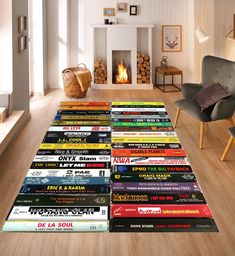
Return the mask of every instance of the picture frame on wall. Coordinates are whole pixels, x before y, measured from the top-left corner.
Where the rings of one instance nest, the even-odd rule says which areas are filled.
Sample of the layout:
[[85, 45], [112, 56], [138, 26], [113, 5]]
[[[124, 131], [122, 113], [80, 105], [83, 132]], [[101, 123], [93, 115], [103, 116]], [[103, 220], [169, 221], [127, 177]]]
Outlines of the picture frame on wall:
[[127, 12], [128, 8], [128, 4], [126, 3], [117, 3], [117, 7], [116, 8], [117, 12], [122, 13], [123, 13]]
[[115, 16], [116, 15], [115, 8], [104, 8], [103, 11], [103, 16]]
[[182, 52], [182, 25], [162, 25], [162, 52]]
[[129, 13], [131, 16], [135, 16], [138, 15], [138, 6], [136, 5], [130, 5], [129, 12]]
[[18, 33], [20, 34], [26, 31], [27, 31], [27, 17], [25, 16], [19, 16], [18, 19]]

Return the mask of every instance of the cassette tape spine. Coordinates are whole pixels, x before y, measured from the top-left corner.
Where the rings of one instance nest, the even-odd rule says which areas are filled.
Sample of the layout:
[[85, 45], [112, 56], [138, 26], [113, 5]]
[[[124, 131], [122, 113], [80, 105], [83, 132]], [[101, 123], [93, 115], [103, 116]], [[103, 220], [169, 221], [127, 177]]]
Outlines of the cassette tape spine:
[[109, 162], [32, 162], [30, 169], [110, 169], [111, 165], [111, 163]]
[[70, 162], [74, 163], [81, 162], [90, 162], [88, 161], [97, 162], [109, 162], [111, 161], [111, 157], [109, 156], [105, 156], [87, 155], [82, 156], [68, 155], [64, 155], [56, 156], [52, 155], [42, 156], [38, 156], [36, 155], [33, 161], [36, 162]]
[[3, 232], [32, 232], [47, 233], [56, 232], [60, 233], [60, 232], [64, 233], [79, 232], [107, 232], [108, 230], [109, 225], [108, 221], [6, 221], [5, 225], [3, 227]]
[[31, 195], [25, 194], [18, 194], [14, 203], [14, 206], [79, 206], [109, 206], [110, 202], [110, 195], [106, 194], [86, 195], [62, 195], [64, 194], [58, 195], [53, 194], [45, 195], [39, 195], [35, 194]]
[[66, 149], [50, 150], [46, 150], [41, 149], [43, 150], [39, 150], [36, 155], [38, 156], [41, 155], [43, 156], [48, 155], [81, 155], [79, 156], [88, 155], [98, 155], [109, 156], [111, 155], [111, 151], [110, 149], [105, 150], [93, 149], [70, 149], [64, 150]]
[[122, 173], [131, 172], [170, 172], [168, 173], [175, 172], [184, 172], [188, 173], [189, 171], [191, 174], [192, 170], [192, 169], [190, 165], [158, 165], [154, 166], [148, 165], [140, 165], [136, 166], [132, 165], [114, 165], [116, 166], [112, 166], [113, 173], [114, 172], [118, 172]]
[[112, 182], [111, 187], [113, 192], [151, 192], [149, 193], [158, 192], [168, 192], [172, 193], [177, 192], [200, 192], [199, 185], [195, 182], [146, 182], [148, 183], [142, 182]]
[[111, 213], [113, 218], [211, 218], [212, 216], [210, 211], [207, 205], [149, 205], [135, 204], [129, 205], [125, 204], [119, 205], [120, 204], [115, 204], [111, 206]]
[[190, 173], [191, 174], [179, 173], [152, 173], [149, 172], [145, 173], [124, 173], [126, 174], [118, 173], [113, 173], [111, 176], [112, 181], [115, 182], [190, 182], [195, 182], [196, 178], [194, 174]]
[[7, 220], [51, 220], [49, 221], [56, 220], [65, 220], [63, 221], [72, 220], [108, 220], [108, 206], [62, 206], [14, 206], [11, 211], [9, 215]]
[[151, 205], [158, 204], [178, 204], [206, 204], [206, 200], [201, 192], [185, 193], [178, 193], [174, 194], [170, 193], [165, 194], [157, 193], [158, 194], [150, 193], [136, 193], [132, 192], [128, 193], [122, 192], [113, 192], [111, 197], [112, 199], [112, 203], [115, 204], [153, 204]]
[[102, 194], [109, 193], [110, 191], [110, 186], [108, 185], [23, 185], [20, 190], [19, 194], [58, 194], [70, 195], [83, 194]]
[[23, 185], [43, 185], [47, 184], [52, 185], [106, 185], [110, 184], [110, 179], [106, 177], [26, 177], [24, 180]]
[[214, 220], [207, 218], [195, 219], [191, 218], [187, 219], [181, 218], [183, 219], [133, 219], [127, 218], [125, 219], [111, 219], [110, 224], [110, 232], [218, 232], [218, 228], [217, 228]]
[[64, 169], [58, 170], [60, 169], [29, 169], [28, 173], [27, 173], [26, 177], [35, 177], [33, 178], [42, 177], [46, 178], [49, 177], [56, 177], [67, 178], [72, 177], [70, 178], [81, 177], [110, 177], [110, 170], [108, 169]]
[[174, 149], [176, 150], [170, 149], [163, 150], [158, 149], [154, 150], [155, 149], [141, 149], [143, 150], [135, 149], [125, 149], [113, 149], [112, 152], [112, 156], [115, 157], [155, 157], [159, 156], [168, 157], [175, 157], [179, 156], [182, 157], [186, 157], [186, 153], [184, 150], [180, 149]]

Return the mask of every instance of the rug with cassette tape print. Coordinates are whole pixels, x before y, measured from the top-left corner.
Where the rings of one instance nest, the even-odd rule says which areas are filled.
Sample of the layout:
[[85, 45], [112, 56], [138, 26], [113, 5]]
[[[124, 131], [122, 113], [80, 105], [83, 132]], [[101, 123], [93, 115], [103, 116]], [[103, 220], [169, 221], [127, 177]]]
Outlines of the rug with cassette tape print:
[[187, 156], [173, 127], [163, 102], [88, 102], [66, 101], [61, 103], [32, 163], [7, 218], [2, 231], [7, 232], [219, 232], [205, 198], [197, 181], [194, 171], [189, 162]]

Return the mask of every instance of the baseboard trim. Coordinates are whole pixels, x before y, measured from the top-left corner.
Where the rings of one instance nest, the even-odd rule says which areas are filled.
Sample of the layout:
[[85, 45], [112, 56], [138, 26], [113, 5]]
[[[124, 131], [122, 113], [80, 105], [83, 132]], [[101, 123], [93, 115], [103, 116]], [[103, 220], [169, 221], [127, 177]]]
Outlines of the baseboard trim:
[[42, 92], [34, 92], [32, 91], [30, 95], [31, 97], [35, 97], [33, 96], [38, 97], [42, 97], [47, 95], [49, 90], [49, 88], [48, 88]]

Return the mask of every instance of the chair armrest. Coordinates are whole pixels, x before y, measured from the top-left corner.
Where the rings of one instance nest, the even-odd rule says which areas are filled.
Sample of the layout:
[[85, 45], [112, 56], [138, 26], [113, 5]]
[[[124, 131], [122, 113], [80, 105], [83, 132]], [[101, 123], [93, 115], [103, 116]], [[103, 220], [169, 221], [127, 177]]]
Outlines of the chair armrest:
[[182, 90], [182, 94], [184, 98], [193, 98], [195, 94], [201, 90], [202, 89], [202, 85], [201, 84], [185, 83], [184, 85], [183, 83]]
[[229, 98], [225, 99], [222, 100], [216, 103], [214, 108], [211, 114], [211, 120], [215, 121], [216, 120], [226, 119], [232, 117], [234, 113], [235, 109], [235, 98], [231, 96]]

